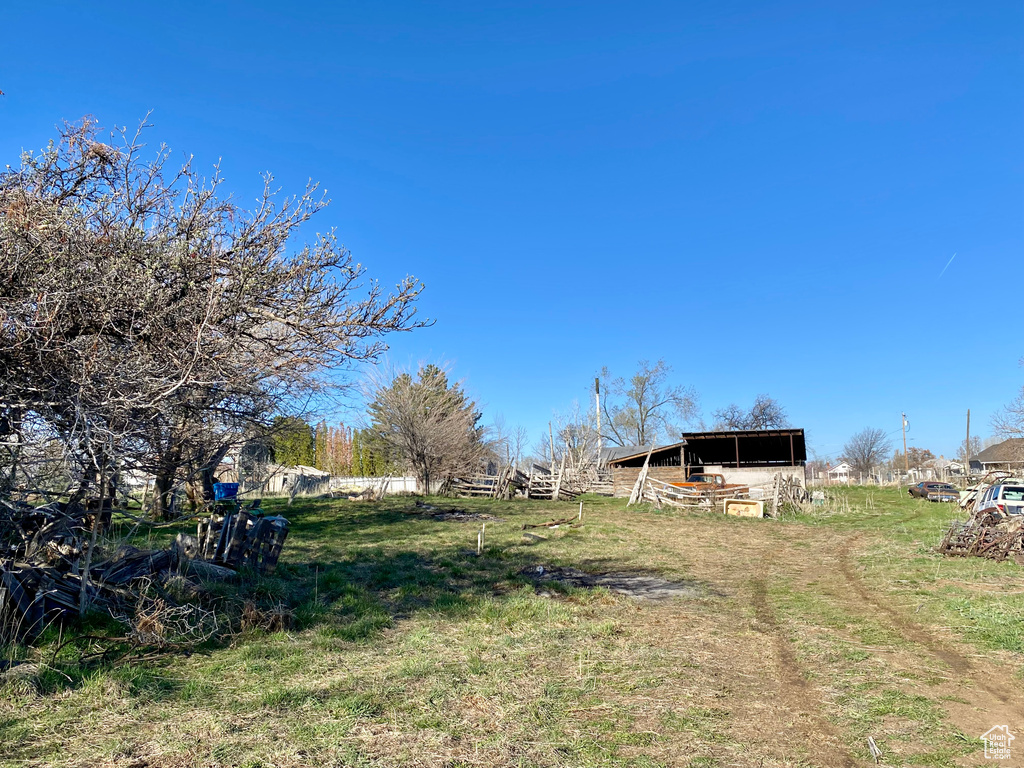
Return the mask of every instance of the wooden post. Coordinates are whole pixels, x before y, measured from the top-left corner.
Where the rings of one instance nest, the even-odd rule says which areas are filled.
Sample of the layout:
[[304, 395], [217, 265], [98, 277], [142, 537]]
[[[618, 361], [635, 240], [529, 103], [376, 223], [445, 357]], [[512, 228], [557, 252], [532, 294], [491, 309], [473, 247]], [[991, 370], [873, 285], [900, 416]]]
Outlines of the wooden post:
[[655, 446], [652, 444], [630, 496], [627, 507], [642, 500], [644, 495], [644, 487], [646, 482], [649, 462]]
[[549, 439], [550, 443], [551, 463], [551, 472], [554, 473], [555, 463], [555, 453], [554, 449], [553, 436], [552, 425], [549, 420]]
[[778, 518], [778, 513], [779, 499], [781, 488], [781, 473], [776, 473], [776, 479], [773, 502], [772, 511], [774, 517]]
[[965, 453], [965, 476], [967, 479], [967, 484], [970, 485], [970, 454], [971, 450], [970, 437], [970, 408], [967, 411], [967, 427]]
[[565, 455], [564, 452], [561, 462], [557, 479], [552, 493], [551, 500], [558, 501], [560, 492], [565, 463]]

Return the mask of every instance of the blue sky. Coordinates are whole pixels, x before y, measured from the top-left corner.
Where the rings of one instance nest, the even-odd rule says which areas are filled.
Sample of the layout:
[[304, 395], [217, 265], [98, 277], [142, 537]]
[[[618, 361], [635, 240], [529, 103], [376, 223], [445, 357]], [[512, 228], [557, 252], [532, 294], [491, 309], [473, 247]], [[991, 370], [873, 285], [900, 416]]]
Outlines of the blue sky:
[[962, 439], [966, 408], [972, 408], [972, 433], [988, 434], [990, 416], [1024, 384], [1018, 296], [1024, 270], [1024, 4], [989, 2], [820, 3], [712, 2], [662, 3], [46, 3], [7, 2], [0, 11], [5, 49], [0, 74], [0, 163], [15, 164], [21, 149], [43, 147], [59, 121], [93, 113], [103, 125], [132, 124], [152, 109], [152, 140], [195, 155], [201, 167], [222, 158], [228, 186], [242, 203], [256, 198], [262, 171], [271, 170], [285, 189], [298, 191], [310, 176], [324, 184], [334, 201], [315, 228], [334, 228], [371, 274], [390, 284], [409, 272], [427, 283], [420, 311], [438, 321], [432, 328], [393, 340], [392, 361], [449, 360], [487, 411], [540, 435], [552, 413], [586, 397], [600, 367], [627, 375], [640, 359], [666, 359], [677, 381], [697, 388], [705, 416], [731, 402], [747, 404], [762, 391], [780, 400], [819, 454], [836, 455], [849, 435], [868, 425], [899, 433], [901, 410], [909, 413], [911, 444], [950, 454]]

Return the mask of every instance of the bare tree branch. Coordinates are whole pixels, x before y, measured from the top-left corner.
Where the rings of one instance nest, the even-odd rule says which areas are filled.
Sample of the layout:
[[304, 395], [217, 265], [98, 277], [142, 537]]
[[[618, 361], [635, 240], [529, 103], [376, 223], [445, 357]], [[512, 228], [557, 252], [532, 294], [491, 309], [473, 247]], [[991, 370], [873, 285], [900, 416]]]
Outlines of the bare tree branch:
[[843, 458], [858, 472], [868, 476], [874, 468], [884, 463], [891, 450], [891, 444], [886, 435], [881, 429], [871, 428], [866, 428], [850, 438], [843, 448]]
[[601, 371], [606, 395], [602, 404], [602, 436], [611, 443], [618, 445], [646, 445], [655, 441], [660, 436], [664, 439], [672, 439], [682, 432], [678, 422], [689, 423], [695, 418], [697, 411], [697, 394], [692, 388], [669, 384], [670, 367], [661, 359], [653, 365], [644, 359], [638, 363], [638, 369], [628, 380], [621, 378], [611, 379], [607, 367]]
[[410, 276], [386, 293], [329, 231], [295, 250], [290, 246], [300, 227], [328, 204], [314, 183], [296, 197], [280, 197], [268, 175], [256, 210], [243, 210], [222, 194], [219, 170], [207, 181], [188, 162], [174, 167], [165, 145], [144, 159], [145, 120], [134, 133], [121, 128], [104, 143], [93, 120], [65, 126], [59, 138], [37, 155], [24, 154], [20, 169], [0, 173], [0, 330], [0, 439], [16, 434], [27, 417], [44, 421], [76, 464], [82, 490], [96, 483], [97, 470], [90, 466], [88, 444], [96, 440], [107, 447], [108, 460], [156, 474], [160, 504], [166, 505], [169, 490], [185, 477], [200, 477], [208, 493], [213, 469], [229, 447], [266, 428], [275, 414], [297, 412], [335, 387], [327, 372], [380, 356], [386, 334], [422, 327], [414, 306], [423, 286]]

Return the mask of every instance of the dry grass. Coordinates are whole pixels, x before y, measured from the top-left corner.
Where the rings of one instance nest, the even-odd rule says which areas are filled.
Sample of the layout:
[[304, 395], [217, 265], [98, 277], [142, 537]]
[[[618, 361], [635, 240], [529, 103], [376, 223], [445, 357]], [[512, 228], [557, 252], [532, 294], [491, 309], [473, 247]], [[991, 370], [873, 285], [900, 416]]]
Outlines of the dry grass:
[[[545, 541], [529, 544], [522, 539], [521, 524], [567, 515], [574, 507], [540, 502], [435, 501], [504, 519], [488, 525], [485, 555], [475, 556], [477, 524], [437, 520], [416, 511], [412, 498], [371, 504], [319, 500], [282, 509], [295, 524], [278, 577], [250, 580], [222, 597], [245, 605], [244, 632], [232, 642], [147, 664], [75, 665], [74, 647], [29, 682], [0, 691], [0, 765], [110, 766], [832, 766], [866, 764], [868, 735], [880, 742], [887, 764], [955, 765], [975, 758], [978, 735], [997, 721], [1024, 726], [1015, 688], [991, 681], [1016, 676], [1024, 650], [1001, 616], [1020, 617], [1024, 600], [1013, 593], [977, 596], [976, 585], [1024, 584], [1017, 566], [940, 559], [927, 551], [950, 508], [852, 489], [824, 515], [778, 522], [624, 509], [621, 501], [589, 499], [583, 527], [552, 530]], [[654, 601], [528, 578], [521, 571], [539, 566], [570, 566], [593, 572], [653, 572], [698, 586], [693, 596]], [[18, 654], [44, 659], [51, 638]]]

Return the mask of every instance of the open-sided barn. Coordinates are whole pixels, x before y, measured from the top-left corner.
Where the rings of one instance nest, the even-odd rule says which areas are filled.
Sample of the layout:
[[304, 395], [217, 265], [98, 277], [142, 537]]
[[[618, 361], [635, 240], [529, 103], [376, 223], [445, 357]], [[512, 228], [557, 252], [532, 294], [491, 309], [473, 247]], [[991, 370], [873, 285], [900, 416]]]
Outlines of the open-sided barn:
[[[803, 429], [776, 429], [772, 430], [758, 430], [684, 433], [680, 442], [656, 447], [651, 453], [648, 472], [650, 477], [669, 483], [684, 482], [689, 475], [698, 472], [718, 473], [724, 475], [727, 483], [741, 483], [753, 486], [768, 484], [778, 472], [803, 484], [806, 459], [806, 445]], [[618, 448], [606, 461], [612, 473], [615, 495], [628, 497], [651, 448], [649, 447]]]

